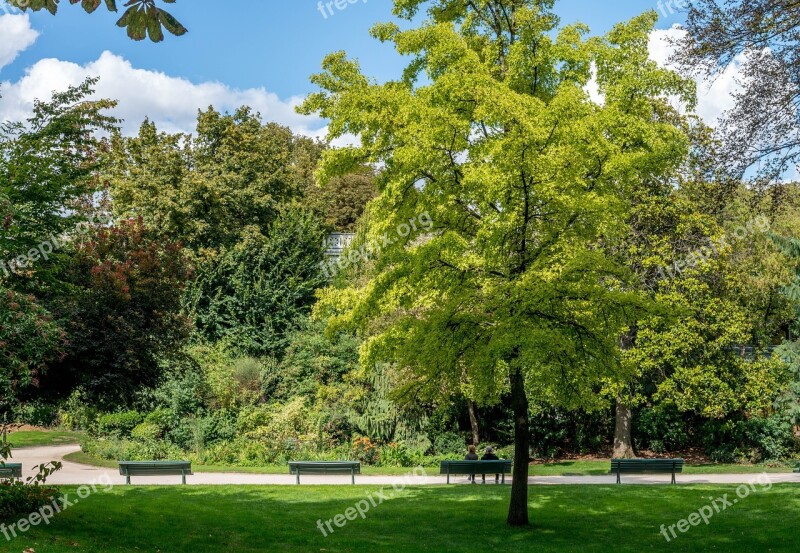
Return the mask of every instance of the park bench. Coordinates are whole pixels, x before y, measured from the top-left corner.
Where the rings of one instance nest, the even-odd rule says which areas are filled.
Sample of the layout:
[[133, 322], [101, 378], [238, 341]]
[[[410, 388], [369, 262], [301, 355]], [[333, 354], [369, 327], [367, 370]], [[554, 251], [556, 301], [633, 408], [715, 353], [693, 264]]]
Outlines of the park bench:
[[684, 464], [684, 459], [612, 459], [611, 464], [611, 473], [616, 473], [617, 479], [617, 483], [621, 485], [621, 474], [640, 474], [647, 473], [668, 474], [672, 475], [671, 483], [676, 485], [676, 474], [682, 472]]
[[0, 479], [18, 479], [22, 477], [22, 464], [10, 463], [6, 463], [0, 467]]
[[300, 482], [300, 474], [307, 474], [330, 475], [341, 474], [350, 474], [352, 483], [355, 484], [355, 474], [361, 474], [361, 465], [359, 461], [333, 461], [323, 462], [301, 461], [289, 462], [290, 474], [296, 475], [296, 481], [299, 486]]
[[485, 477], [486, 474], [501, 474], [503, 485], [505, 482], [505, 474], [511, 474], [512, 466], [512, 461], [508, 460], [499, 460], [475, 461], [462, 460], [458, 461], [441, 461], [440, 466], [440, 474], [447, 474], [447, 484], [450, 484], [450, 475], [468, 475], [472, 476], [481, 475]]
[[182, 484], [186, 485], [186, 475], [193, 475], [190, 461], [120, 461], [119, 464], [120, 475], [126, 476], [126, 484], [130, 485], [130, 480], [131, 476], [157, 476], [180, 475], [182, 478]]

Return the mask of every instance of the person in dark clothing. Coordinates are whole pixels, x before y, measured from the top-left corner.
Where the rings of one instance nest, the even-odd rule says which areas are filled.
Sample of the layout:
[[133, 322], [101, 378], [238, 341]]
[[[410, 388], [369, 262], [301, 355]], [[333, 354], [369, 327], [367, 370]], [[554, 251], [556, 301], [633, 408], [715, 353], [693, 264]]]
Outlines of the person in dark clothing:
[[[469, 445], [469, 451], [465, 457], [465, 460], [470, 461], [476, 461], [480, 459], [477, 454], [475, 445]], [[470, 475], [469, 480], [475, 485], [475, 475]]]
[[[493, 448], [490, 446], [486, 448], [484, 455], [481, 458], [481, 460], [487, 461], [489, 460], [494, 461], [499, 460], [498, 456], [494, 452]], [[496, 473], [496, 483], [499, 483], [500, 475]], [[483, 483], [485, 483], [485, 479], [486, 475], [484, 473], [482, 476]]]

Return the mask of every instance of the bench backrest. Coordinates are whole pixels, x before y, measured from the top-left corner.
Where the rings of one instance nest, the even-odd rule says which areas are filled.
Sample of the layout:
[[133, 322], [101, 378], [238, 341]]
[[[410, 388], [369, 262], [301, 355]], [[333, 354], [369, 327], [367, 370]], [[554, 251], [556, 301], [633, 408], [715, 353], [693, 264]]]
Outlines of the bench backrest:
[[167, 461], [123, 462], [119, 462], [120, 474], [133, 476], [154, 475], [192, 475], [191, 465], [191, 461]]
[[480, 474], [511, 473], [513, 461], [509, 460], [501, 460], [473, 461], [462, 460], [458, 461], [441, 461], [440, 466], [440, 474]]
[[612, 459], [611, 464], [611, 473], [640, 473], [644, 472], [663, 473], [681, 473], [684, 465], [684, 459]]
[[0, 478], [22, 478], [22, 464], [14, 463], [4, 463], [6, 465], [0, 466]]
[[304, 474], [360, 474], [361, 463], [358, 461], [338, 461], [320, 462], [300, 461], [298, 462], [289, 462], [290, 474], [297, 474], [298, 471]]

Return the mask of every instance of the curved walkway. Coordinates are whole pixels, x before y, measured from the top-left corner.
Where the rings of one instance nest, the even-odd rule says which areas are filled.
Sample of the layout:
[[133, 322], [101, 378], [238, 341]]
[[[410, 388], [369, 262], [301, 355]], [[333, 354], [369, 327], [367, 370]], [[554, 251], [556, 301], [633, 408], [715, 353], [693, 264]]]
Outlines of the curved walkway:
[[[63, 468], [48, 479], [48, 483], [56, 485], [77, 485], [97, 483], [124, 485], [126, 480], [116, 470], [64, 461], [64, 456], [80, 450], [78, 445], [67, 445], [30, 448], [14, 450], [11, 462], [22, 463], [24, 474], [31, 475], [33, 466], [53, 461], [62, 461]], [[296, 485], [295, 477], [288, 474], [288, 469], [286, 474], [208, 473], [198, 473], [187, 478], [190, 485]], [[388, 476], [360, 475], [356, 477], [356, 484], [385, 486], [401, 483], [409, 485], [442, 485], [446, 483], [446, 478], [437, 474], [415, 477], [409, 468], [409, 476]], [[617, 478], [613, 475], [595, 476], [531, 476], [528, 483], [538, 485], [583, 484], [603, 485], [614, 484]], [[738, 484], [752, 482], [758, 474], [707, 474], [701, 475], [683, 474], [678, 476], [678, 484]], [[319, 485], [349, 485], [349, 476], [302, 476], [302, 484]], [[668, 484], [669, 476], [651, 476], [625, 475], [622, 482], [633, 484]], [[180, 483], [180, 477], [133, 477], [135, 485], [168, 485]], [[768, 475], [772, 483], [800, 483], [800, 473], [777, 473]], [[451, 482], [457, 484], [468, 484], [466, 477], [451, 477]], [[493, 478], [487, 478], [487, 482], [493, 485]], [[508, 484], [512, 479], [506, 478]]]

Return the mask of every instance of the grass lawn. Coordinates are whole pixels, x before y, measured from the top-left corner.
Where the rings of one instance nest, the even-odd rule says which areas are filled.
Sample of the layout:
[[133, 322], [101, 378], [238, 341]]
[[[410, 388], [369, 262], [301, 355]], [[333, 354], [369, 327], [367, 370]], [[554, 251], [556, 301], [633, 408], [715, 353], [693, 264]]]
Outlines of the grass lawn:
[[[370, 495], [378, 502], [377, 488], [357, 486], [250, 487], [122, 487], [96, 493], [56, 517], [49, 526], [38, 526], [8, 543], [0, 535], [0, 551], [19, 553], [29, 548], [39, 553], [72, 553], [76, 551], [176, 553], [263, 552], [312, 552], [471, 553], [475, 551], [512, 551], [516, 553], [583, 552], [724, 552], [728, 553], [795, 552], [800, 548], [800, 485], [774, 485], [770, 491], [760, 489], [716, 515], [668, 543], [660, 533], [661, 525], [672, 525], [725, 494], [734, 499], [736, 487], [728, 486], [539, 486], [531, 488], [531, 529], [510, 529], [504, 524], [510, 488], [461, 486], [413, 488], [397, 493], [390, 488], [382, 490], [389, 498], [345, 525], [324, 538], [316, 522], [331, 519]], [[76, 498], [74, 488], [65, 488], [71, 501]]]
[[[587, 475], [603, 475], [609, 473], [610, 465], [610, 460], [587, 460], [585, 461], [567, 461], [544, 464], [531, 465], [529, 474], [533, 476]], [[684, 467], [684, 472], [688, 474], [736, 474], [783, 473], [792, 472], [795, 465], [749, 465], [727, 464], [705, 464], [703, 465], [688, 465]], [[260, 467], [240, 467], [195, 465], [192, 469], [196, 472], [233, 472], [253, 474], [286, 474], [289, 468], [285, 465], [272, 465]], [[65, 460], [77, 463], [112, 468], [118, 468], [117, 461], [98, 459], [81, 452], [66, 455]], [[401, 467], [382, 467], [362, 466], [362, 473], [368, 475], [403, 475], [408, 473], [410, 469]], [[438, 467], [427, 467], [429, 474], [438, 473]]]
[[42, 431], [23, 431], [13, 432], [8, 434], [8, 442], [12, 444], [15, 449], [20, 448], [44, 446], [54, 446], [80, 443], [79, 442], [82, 436], [80, 433], [66, 431], [52, 430], [46, 430]]
[[[610, 460], [583, 460], [579, 461], [566, 461], [544, 464], [532, 465], [529, 471], [531, 475], [545, 476], [568, 475], [599, 475], [608, 474], [610, 467]], [[753, 465], [733, 464], [711, 464], [685, 465], [683, 471], [687, 474], [756, 474], [765, 472], [770, 473], [783, 473], [792, 472], [796, 464], [781, 464], [757, 464]]]

